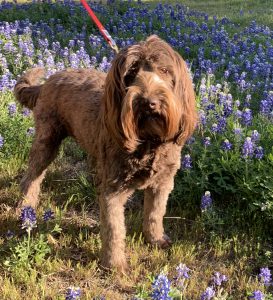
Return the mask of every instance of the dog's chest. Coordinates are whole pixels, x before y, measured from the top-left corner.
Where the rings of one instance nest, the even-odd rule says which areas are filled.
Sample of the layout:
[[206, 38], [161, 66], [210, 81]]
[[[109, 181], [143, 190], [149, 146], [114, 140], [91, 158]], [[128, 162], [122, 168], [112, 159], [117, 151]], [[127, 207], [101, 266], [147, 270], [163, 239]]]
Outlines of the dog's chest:
[[175, 147], [161, 147], [150, 152], [146, 153], [141, 156], [135, 156], [129, 159], [128, 158], [127, 172], [128, 172], [126, 177], [125, 182], [134, 188], [139, 189], [143, 189], [149, 186], [154, 185], [161, 182], [163, 178], [166, 178], [166, 176], [173, 176], [176, 172], [179, 166], [180, 162], [180, 151]]

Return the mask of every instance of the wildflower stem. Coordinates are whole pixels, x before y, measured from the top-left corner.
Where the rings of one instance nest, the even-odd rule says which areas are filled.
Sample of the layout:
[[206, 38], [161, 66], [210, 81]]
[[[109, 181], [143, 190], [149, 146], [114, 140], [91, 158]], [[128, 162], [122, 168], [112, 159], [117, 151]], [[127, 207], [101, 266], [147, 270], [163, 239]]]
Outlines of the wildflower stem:
[[27, 255], [29, 258], [30, 254], [30, 243], [31, 233], [31, 229], [29, 226], [27, 229], [28, 238], [27, 245]]

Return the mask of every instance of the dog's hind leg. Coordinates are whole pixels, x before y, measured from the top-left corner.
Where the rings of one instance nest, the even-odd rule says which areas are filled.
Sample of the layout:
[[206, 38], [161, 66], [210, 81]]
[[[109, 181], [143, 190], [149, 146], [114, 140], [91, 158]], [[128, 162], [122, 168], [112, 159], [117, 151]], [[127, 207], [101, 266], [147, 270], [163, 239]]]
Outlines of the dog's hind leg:
[[38, 197], [40, 190], [40, 186], [43, 179], [45, 175], [46, 169], [50, 163], [54, 160], [57, 155], [59, 147], [64, 137], [65, 139], [65, 131], [59, 126], [54, 125], [50, 121], [52, 120], [47, 120], [46, 125], [44, 121], [42, 124], [37, 124], [35, 137], [31, 149], [29, 159], [29, 165], [26, 173], [23, 178], [21, 182], [21, 190], [23, 194], [23, 199], [18, 203], [17, 207], [17, 211], [26, 206], [30, 206], [34, 208], [38, 206]]
[[168, 197], [173, 188], [173, 179], [169, 179], [163, 184], [156, 187], [150, 187], [145, 190], [144, 195], [144, 211], [143, 230], [144, 236], [147, 242], [158, 245], [160, 248], [165, 248], [171, 245], [171, 241], [164, 231], [163, 222], [163, 218], [165, 214]]

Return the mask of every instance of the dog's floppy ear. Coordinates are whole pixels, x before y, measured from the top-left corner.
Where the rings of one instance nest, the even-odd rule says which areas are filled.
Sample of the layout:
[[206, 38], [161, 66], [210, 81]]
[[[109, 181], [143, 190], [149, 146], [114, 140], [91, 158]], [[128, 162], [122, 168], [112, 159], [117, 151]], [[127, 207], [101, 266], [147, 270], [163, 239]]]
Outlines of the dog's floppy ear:
[[176, 137], [175, 142], [179, 145], [183, 145], [187, 139], [191, 136], [196, 126], [197, 118], [195, 96], [195, 94], [191, 78], [185, 62], [179, 54], [176, 51], [174, 57], [176, 70], [174, 86], [174, 91], [177, 97], [181, 102], [181, 111], [182, 113], [180, 123], [180, 130]]
[[128, 48], [120, 51], [113, 61], [110, 69], [107, 75], [105, 85], [105, 89], [102, 106], [103, 108], [103, 120], [106, 127], [110, 135], [118, 144], [121, 148], [129, 152], [134, 152], [137, 145], [136, 143], [136, 139], [133, 140], [129, 135], [129, 124], [127, 119], [126, 130], [124, 130], [124, 118], [122, 117], [124, 114], [124, 99], [126, 95], [126, 86], [124, 82], [124, 78], [126, 71], [127, 60], [128, 52]]

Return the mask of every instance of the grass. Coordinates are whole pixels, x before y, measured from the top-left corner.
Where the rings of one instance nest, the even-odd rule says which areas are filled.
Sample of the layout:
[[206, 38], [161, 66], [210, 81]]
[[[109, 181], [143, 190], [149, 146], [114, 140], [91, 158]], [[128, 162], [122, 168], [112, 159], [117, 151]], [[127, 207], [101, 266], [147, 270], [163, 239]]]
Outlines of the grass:
[[[100, 246], [98, 205], [96, 201], [96, 190], [92, 183], [94, 173], [89, 169], [86, 156], [79, 148], [73, 140], [65, 140], [58, 157], [49, 168], [43, 185], [38, 212], [38, 227], [32, 231], [31, 246], [33, 253], [26, 258], [25, 248], [19, 250], [18, 245], [26, 240], [26, 233], [20, 229], [20, 223], [14, 213], [14, 205], [20, 198], [19, 183], [25, 170], [31, 138], [20, 140], [20, 147], [13, 149], [13, 141], [22, 138], [17, 131], [23, 132], [34, 123], [30, 118], [16, 125], [16, 120], [6, 119], [6, 125], [10, 130], [6, 141], [11, 147], [6, 158], [1, 156], [0, 167], [0, 288], [1, 299], [19, 300], [24, 299], [63, 299], [68, 286], [79, 286], [82, 290], [82, 299], [98, 299], [101, 295], [111, 300], [132, 299], [136, 294], [140, 298], [148, 298], [151, 291], [152, 278], [164, 270], [171, 280], [175, 275], [175, 268], [180, 263], [184, 263], [191, 269], [183, 299], [191, 300], [200, 299], [200, 295], [210, 283], [212, 275], [217, 270], [230, 278], [225, 285], [228, 295], [225, 299], [247, 299], [253, 290], [267, 291], [258, 279], [259, 269], [265, 266], [272, 267], [272, 239], [267, 228], [259, 219], [249, 220], [236, 206], [241, 204], [234, 201], [224, 211], [204, 214], [200, 214], [199, 208], [188, 201], [179, 190], [179, 174], [176, 181], [176, 189], [172, 195], [164, 221], [166, 230], [172, 238], [174, 244], [169, 250], [162, 250], [146, 245], [141, 234], [142, 212], [142, 193], [138, 193], [126, 206], [127, 236], [127, 253], [131, 271], [126, 275], [105, 272], [99, 264], [99, 254]], [[211, 19], [215, 14], [219, 17], [227, 16], [242, 27], [254, 19], [261, 23], [272, 27], [272, 1], [186, 1], [182, 3], [193, 9], [207, 12]], [[14, 101], [13, 95], [9, 92], [0, 94], [0, 112], [5, 111], [7, 103]], [[45, 224], [42, 220], [43, 211], [49, 207], [55, 212], [55, 219]], [[7, 239], [6, 234], [9, 229], [15, 233], [15, 237]]]

